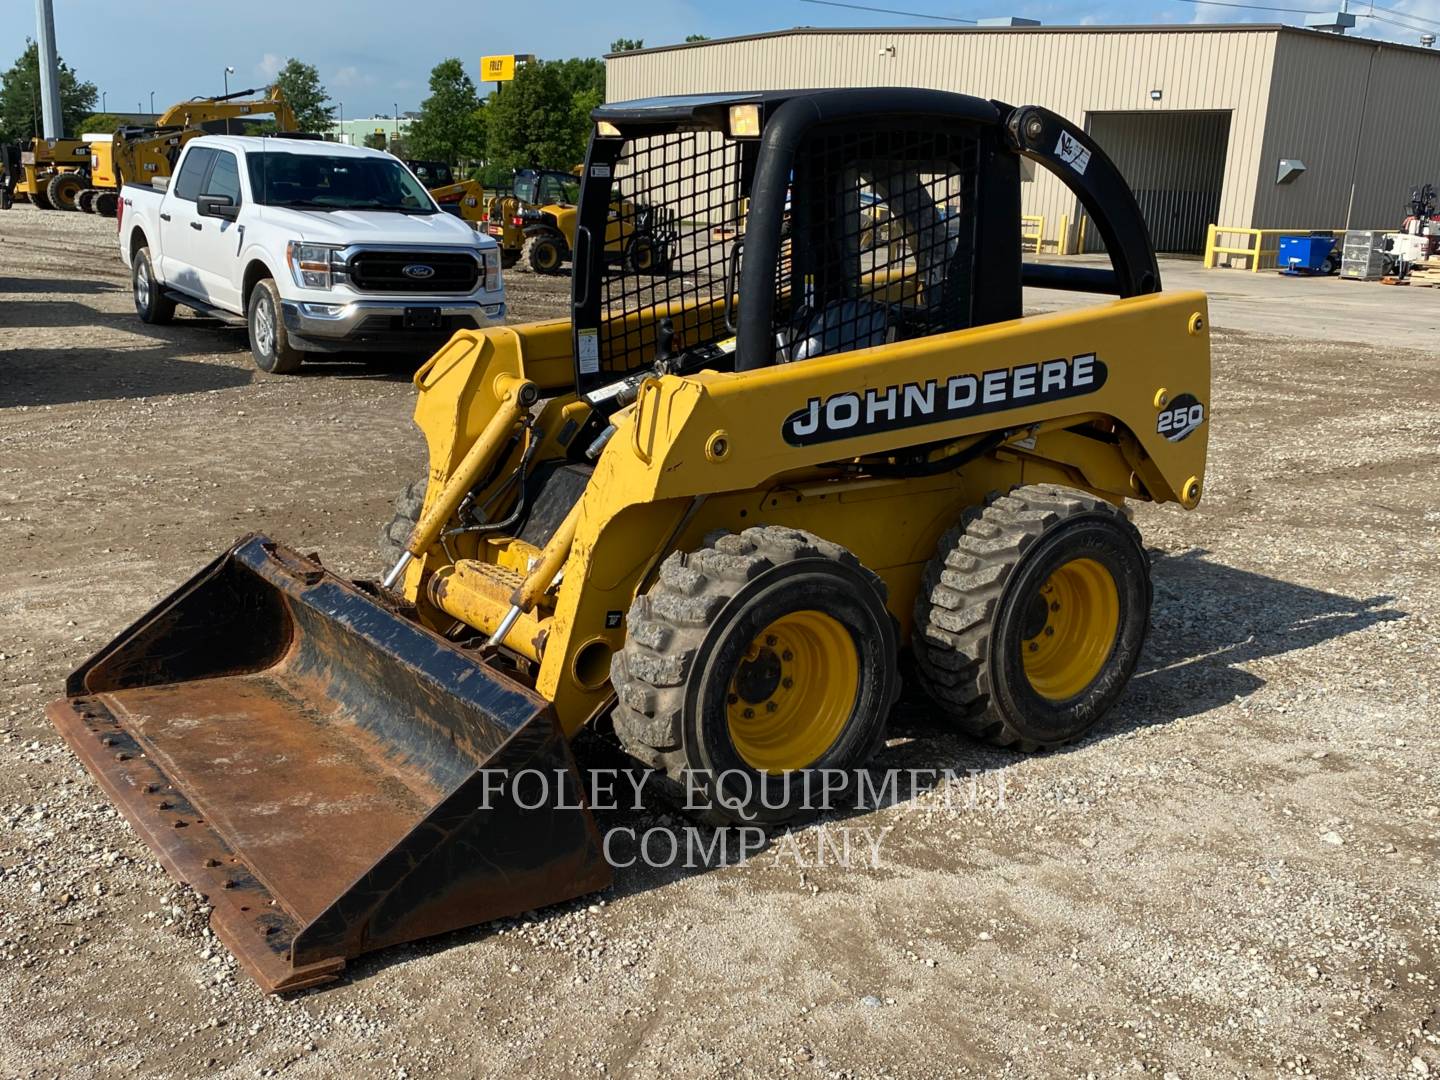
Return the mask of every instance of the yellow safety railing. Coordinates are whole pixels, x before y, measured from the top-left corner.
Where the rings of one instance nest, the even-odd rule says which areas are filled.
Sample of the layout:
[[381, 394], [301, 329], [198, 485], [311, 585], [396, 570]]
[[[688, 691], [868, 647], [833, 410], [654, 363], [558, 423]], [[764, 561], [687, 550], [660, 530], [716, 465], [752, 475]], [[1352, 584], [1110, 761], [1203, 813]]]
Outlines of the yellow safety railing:
[[[1070, 239], [1071, 232], [1069, 215], [1064, 215], [1060, 220], [1060, 227], [1057, 243], [1058, 253], [1062, 255], [1071, 254]], [[1083, 253], [1084, 249], [1087, 218], [1084, 214], [1078, 218], [1077, 241], [1073, 253]]]
[[1033, 243], [1033, 251], [1037, 254], [1041, 252], [1044, 240], [1045, 226], [1045, 217], [1041, 215], [1022, 215], [1021, 221], [1022, 225], [1021, 234], [1022, 250], [1027, 243]]
[[[1276, 269], [1279, 237], [1286, 235], [1306, 236], [1311, 234], [1328, 232], [1337, 237], [1343, 236], [1344, 230], [1291, 229], [1262, 229], [1213, 225], [1208, 226], [1204, 262], [1205, 268], [1214, 268], [1220, 265], [1219, 258], [1233, 256], [1244, 256], [1248, 261], [1247, 269], [1254, 273], [1264, 269]], [[1219, 243], [1221, 237], [1242, 237], [1246, 242], [1242, 245]]]

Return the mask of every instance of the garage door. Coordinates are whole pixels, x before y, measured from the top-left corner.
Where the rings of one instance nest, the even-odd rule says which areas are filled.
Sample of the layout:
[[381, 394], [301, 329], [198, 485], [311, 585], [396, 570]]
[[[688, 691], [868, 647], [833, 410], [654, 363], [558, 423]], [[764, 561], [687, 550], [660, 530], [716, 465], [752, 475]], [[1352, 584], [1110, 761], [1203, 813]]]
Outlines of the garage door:
[[[1155, 111], [1089, 113], [1088, 130], [1113, 161], [1134, 191], [1157, 252], [1202, 254], [1208, 225], [1216, 220], [1224, 174], [1230, 115], [1228, 111]], [[1086, 250], [1099, 250], [1098, 237], [1086, 236]]]

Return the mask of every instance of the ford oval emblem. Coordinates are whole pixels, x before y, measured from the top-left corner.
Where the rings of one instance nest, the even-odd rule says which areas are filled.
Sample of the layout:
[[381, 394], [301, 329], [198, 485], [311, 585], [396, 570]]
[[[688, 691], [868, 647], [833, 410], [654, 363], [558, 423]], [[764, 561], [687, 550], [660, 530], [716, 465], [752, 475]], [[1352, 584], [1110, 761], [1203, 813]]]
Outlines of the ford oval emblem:
[[422, 264], [412, 264], [404, 266], [402, 271], [406, 276], [414, 279], [421, 280], [427, 279], [433, 276], [435, 272], [431, 266]]

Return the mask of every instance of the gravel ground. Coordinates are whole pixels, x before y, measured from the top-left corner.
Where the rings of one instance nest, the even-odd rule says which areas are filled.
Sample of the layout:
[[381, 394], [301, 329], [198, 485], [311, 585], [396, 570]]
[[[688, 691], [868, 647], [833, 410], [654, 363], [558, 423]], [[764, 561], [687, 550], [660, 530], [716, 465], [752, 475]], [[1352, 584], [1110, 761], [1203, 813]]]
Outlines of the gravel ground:
[[[201, 902], [163, 873], [42, 717], [69, 670], [245, 530], [263, 528], [347, 573], [372, 575], [375, 535], [416, 461], [408, 369], [397, 364], [329, 363], [290, 379], [257, 376], [239, 333], [192, 317], [159, 329], [135, 321], [109, 221], [19, 207], [0, 216], [0, 1001], [0, 1076], [677, 1076], [916, 1077], [1001, 1075], [1440, 1076], [1440, 894], [1434, 866], [1440, 819], [1436, 633], [1440, 388], [1436, 353], [1217, 331], [1211, 467], [1201, 509], [1139, 507], [1137, 519], [1154, 551], [1157, 610], [1140, 676], [1099, 731], [1069, 751], [1030, 758], [984, 749], [932, 726], [917, 703], [900, 711], [883, 765], [978, 770], [973, 780], [843, 822], [884, 838], [879, 868], [815, 865], [825, 833], [811, 826], [741, 865], [706, 871], [623, 869], [607, 894], [358, 960], [337, 985], [283, 999], [263, 998], [208, 933]], [[561, 311], [566, 282], [511, 276], [512, 310], [523, 318]], [[603, 821], [638, 829], [672, 818], [661, 805]]]

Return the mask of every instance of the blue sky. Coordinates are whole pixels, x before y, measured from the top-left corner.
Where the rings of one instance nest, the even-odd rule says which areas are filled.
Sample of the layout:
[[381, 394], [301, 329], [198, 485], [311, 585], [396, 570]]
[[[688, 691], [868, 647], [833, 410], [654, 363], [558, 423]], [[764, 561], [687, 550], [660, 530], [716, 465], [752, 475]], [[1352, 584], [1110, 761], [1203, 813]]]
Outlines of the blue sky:
[[[674, 43], [695, 32], [717, 37], [797, 26], [942, 26], [939, 22], [829, 7], [793, 0], [650, 0], [546, 0], [500, 3], [483, 0], [294, 0], [281, 4], [178, 3], [165, 0], [55, 0], [58, 49], [68, 62], [106, 94], [112, 111], [148, 107], [152, 90], [157, 110], [184, 98], [221, 92], [223, 68], [233, 65], [232, 90], [262, 85], [288, 55], [316, 64], [326, 85], [350, 117], [418, 108], [431, 66], [447, 56], [459, 56], [476, 75], [481, 54], [534, 53], [546, 58], [602, 54], [616, 37], [642, 37], [648, 45]], [[852, 0], [856, 3], [963, 18], [1020, 14], [1050, 24], [1304, 21], [1304, 15], [1190, 4], [1174, 0], [1118, 0], [1100, 10], [1091, 0], [975, 0], [962, 4], [931, 0]], [[7, 12], [0, 22], [0, 64], [7, 65], [35, 32], [32, 0], [0, 0]], [[1385, 7], [1417, 18], [1440, 19], [1440, 0], [1385, 0]], [[1415, 43], [1416, 33], [1362, 18], [1360, 33]], [[1323, 9], [1326, 0], [1268, 0], [1284, 7]]]

